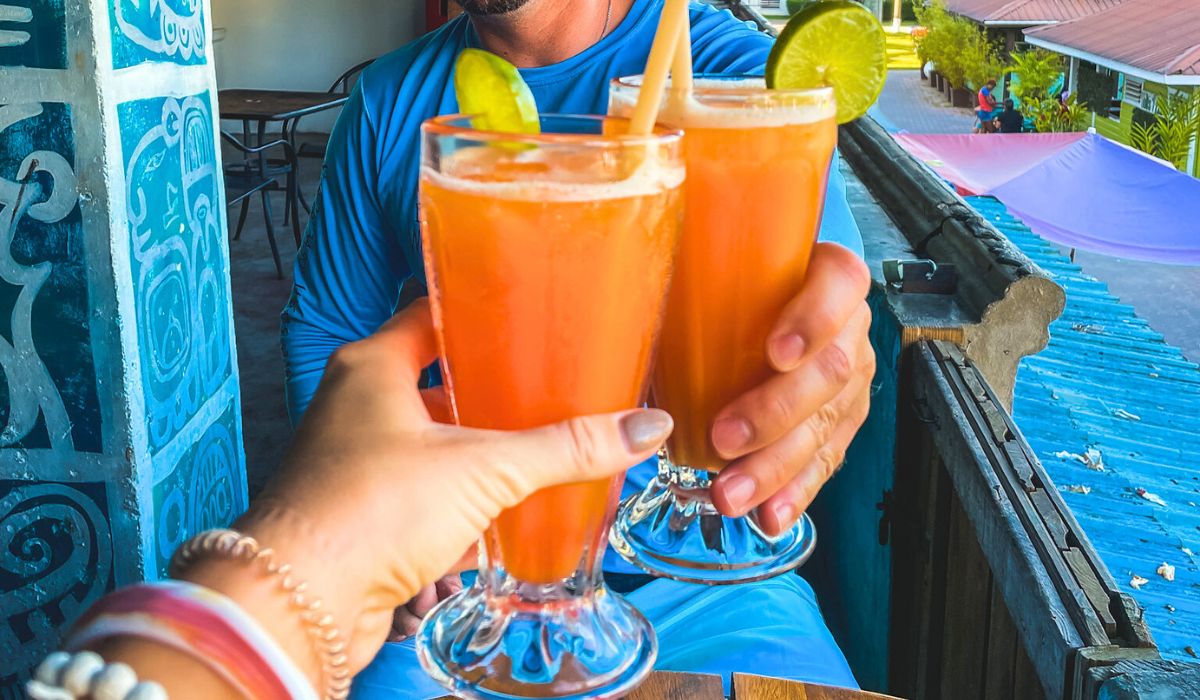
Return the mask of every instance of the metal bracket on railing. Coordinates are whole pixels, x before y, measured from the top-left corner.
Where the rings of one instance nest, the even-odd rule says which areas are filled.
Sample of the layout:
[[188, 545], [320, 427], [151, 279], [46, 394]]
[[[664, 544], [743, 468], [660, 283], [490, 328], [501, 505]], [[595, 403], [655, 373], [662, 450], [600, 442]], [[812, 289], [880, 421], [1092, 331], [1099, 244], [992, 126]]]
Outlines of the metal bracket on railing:
[[936, 262], [927, 259], [917, 260], [893, 260], [882, 261], [884, 278], [888, 285], [898, 287], [901, 293], [954, 294], [957, 289], [958, 277], [954, 265], [944, 264], [939, 266]]

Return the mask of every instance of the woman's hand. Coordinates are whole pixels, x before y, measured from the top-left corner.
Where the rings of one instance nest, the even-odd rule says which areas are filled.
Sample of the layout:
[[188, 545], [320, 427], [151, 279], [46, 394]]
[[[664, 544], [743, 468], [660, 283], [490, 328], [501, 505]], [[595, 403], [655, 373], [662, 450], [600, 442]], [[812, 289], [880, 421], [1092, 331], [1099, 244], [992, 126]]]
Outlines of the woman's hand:
[[[417, 391], [418, 374], [435, 359], [436, 345], [427, 302], [423, 299], [390, 321], [372, 337], [343, 347], [331, 358], [323, 380], [276, 478], [234, 527], [276, 550], [278, 561], [292, 563], [296, 576], [308, 580], [312, 594], [323, 598], [349, 645], [347, 653], [351, 670], [357, 672], [373, 658], [392, 628], [394, 611], [454, 567], [494, 518], [537, 490], [558, 484], [610, 477], [653, 455], [671, 431], [671, 420], [663, 411], [643, 410], [580, 418], [524, 432], [498, 432], [466, 429], [434, 422], [424, 400], [438, 406], [435, 396]], [[237, 599], [247, 587], [267, 588], [267, 581], [244, 565], [210, 560], [187, 576]], [[306, 662], [306, 640], [276, 620], [280, 612], [246, 608], [272, 630], [298, 661]]]

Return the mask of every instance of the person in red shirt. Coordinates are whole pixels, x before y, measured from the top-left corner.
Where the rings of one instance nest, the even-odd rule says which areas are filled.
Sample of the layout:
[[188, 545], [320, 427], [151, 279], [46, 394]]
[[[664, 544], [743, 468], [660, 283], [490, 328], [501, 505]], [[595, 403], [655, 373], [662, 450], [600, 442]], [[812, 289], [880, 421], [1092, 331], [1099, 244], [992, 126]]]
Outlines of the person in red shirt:
[[993, 124], [994, 113], [997, 105], [993, 92], [998, 84], [995, 80], [989, 80], [984, 87], [979, 90], [978, 95], [977, 116], [979, 120], [979, 126], [976, 132], [991, 133], [994, 131]]

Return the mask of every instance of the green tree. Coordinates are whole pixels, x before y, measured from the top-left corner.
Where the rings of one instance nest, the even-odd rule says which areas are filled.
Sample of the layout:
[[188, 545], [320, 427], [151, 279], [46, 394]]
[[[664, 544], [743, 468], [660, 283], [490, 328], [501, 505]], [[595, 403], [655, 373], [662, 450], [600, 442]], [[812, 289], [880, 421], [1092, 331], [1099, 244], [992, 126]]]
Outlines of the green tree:
[[999, 80], [1008, 68], [1001, 59], [998, 47], [991, 41], [983, 29], [971, 24], [972, 32], [965, 36], [966, 42], [959, 48], [959, 54], [963, 67], [965, 80], [973, 90], [978, 90], [990, 80]]
[[1013, 54], [1011, 68], [1014, 79], [1010, 87], [1010, 91], [1022, 105], [1035, 104], [1054, 97], [1048, 94], [1050, 88], [1058, 79], [1062, 73], [1063, 57], [1040, 48]]
[[952, 18], [946, 10], [943, 0], [933, 0], [927, 4], [914, 4], [918, 24], [926, 31], [922, 33], [914, 33], [914, 40], [919, 58], [924, 62], [937, 62], [949, 49], [946, 42], [947, 36], [941, 31]]
[[997, 48], [990, 42], [984, 29], [968, 20], [949, 13], [946, 9], [943, 0], [933, 0], [927, 5], [914, 4], [918, 22], [926, 30], [924, 35], [915, 35], [914, 39], [919, 57], [923, 62], [931, 61], [937, 70], [955, 87], [980, 86], [989, 79], [998, 78], [1004, 71]]
[[1033, 122], [1035, 131], [1042, 133], [1053, 133], [1076, 132], [1085, 130], [1090, 120], [1090, 111], [1072, 95], [1065, 105], [1055, 98], [1045, 98], [1036, 101], [1026, 100], [1022, 108], [1023, 114]]
[[1178, 93], [1156, 102], [1153, 123], [1149, 124], [1134, 123], [1131, 130], [1131, 145], [1144, 152], [1170, 162], [1179, 170], [1185, 170], [1193, 141], [1200, 137], [1200, 89], [1188, 94]]

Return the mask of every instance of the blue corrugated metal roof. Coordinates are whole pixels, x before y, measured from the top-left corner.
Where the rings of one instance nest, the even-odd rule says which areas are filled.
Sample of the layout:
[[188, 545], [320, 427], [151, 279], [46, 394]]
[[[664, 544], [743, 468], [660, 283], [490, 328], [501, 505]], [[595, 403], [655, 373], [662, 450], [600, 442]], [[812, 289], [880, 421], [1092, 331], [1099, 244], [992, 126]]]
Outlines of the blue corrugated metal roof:
[[[1200, 559], [1200, 514], [1200, 369], [1108, 291], [1107, 285], [1085, 274], [1053, 245], [1038, 236], [991, 197], [972, 197], [967, 200], [1066, 290], [1064, 315], [1051, 325], [1049, 345], [1043, 352], [1023, 360], [1017, 376], [1013, 416], [1119, 585], [1144, 607], [1146, 620], [1164, 658], [1192, 661], [1188, 646], [1200, 654]], [[1074, 455], [1086, 456], [1089, 447], [1100, 452], [1104, 471], [1094, 470]], [[1155, 572], [1164, 561], [1176, 568], [1173, 582]], [[1148, 580], [1138, 590], [1130, 584], [1135, 575]], [[1165, 506], [1146, 497], [1157, 496]]]

